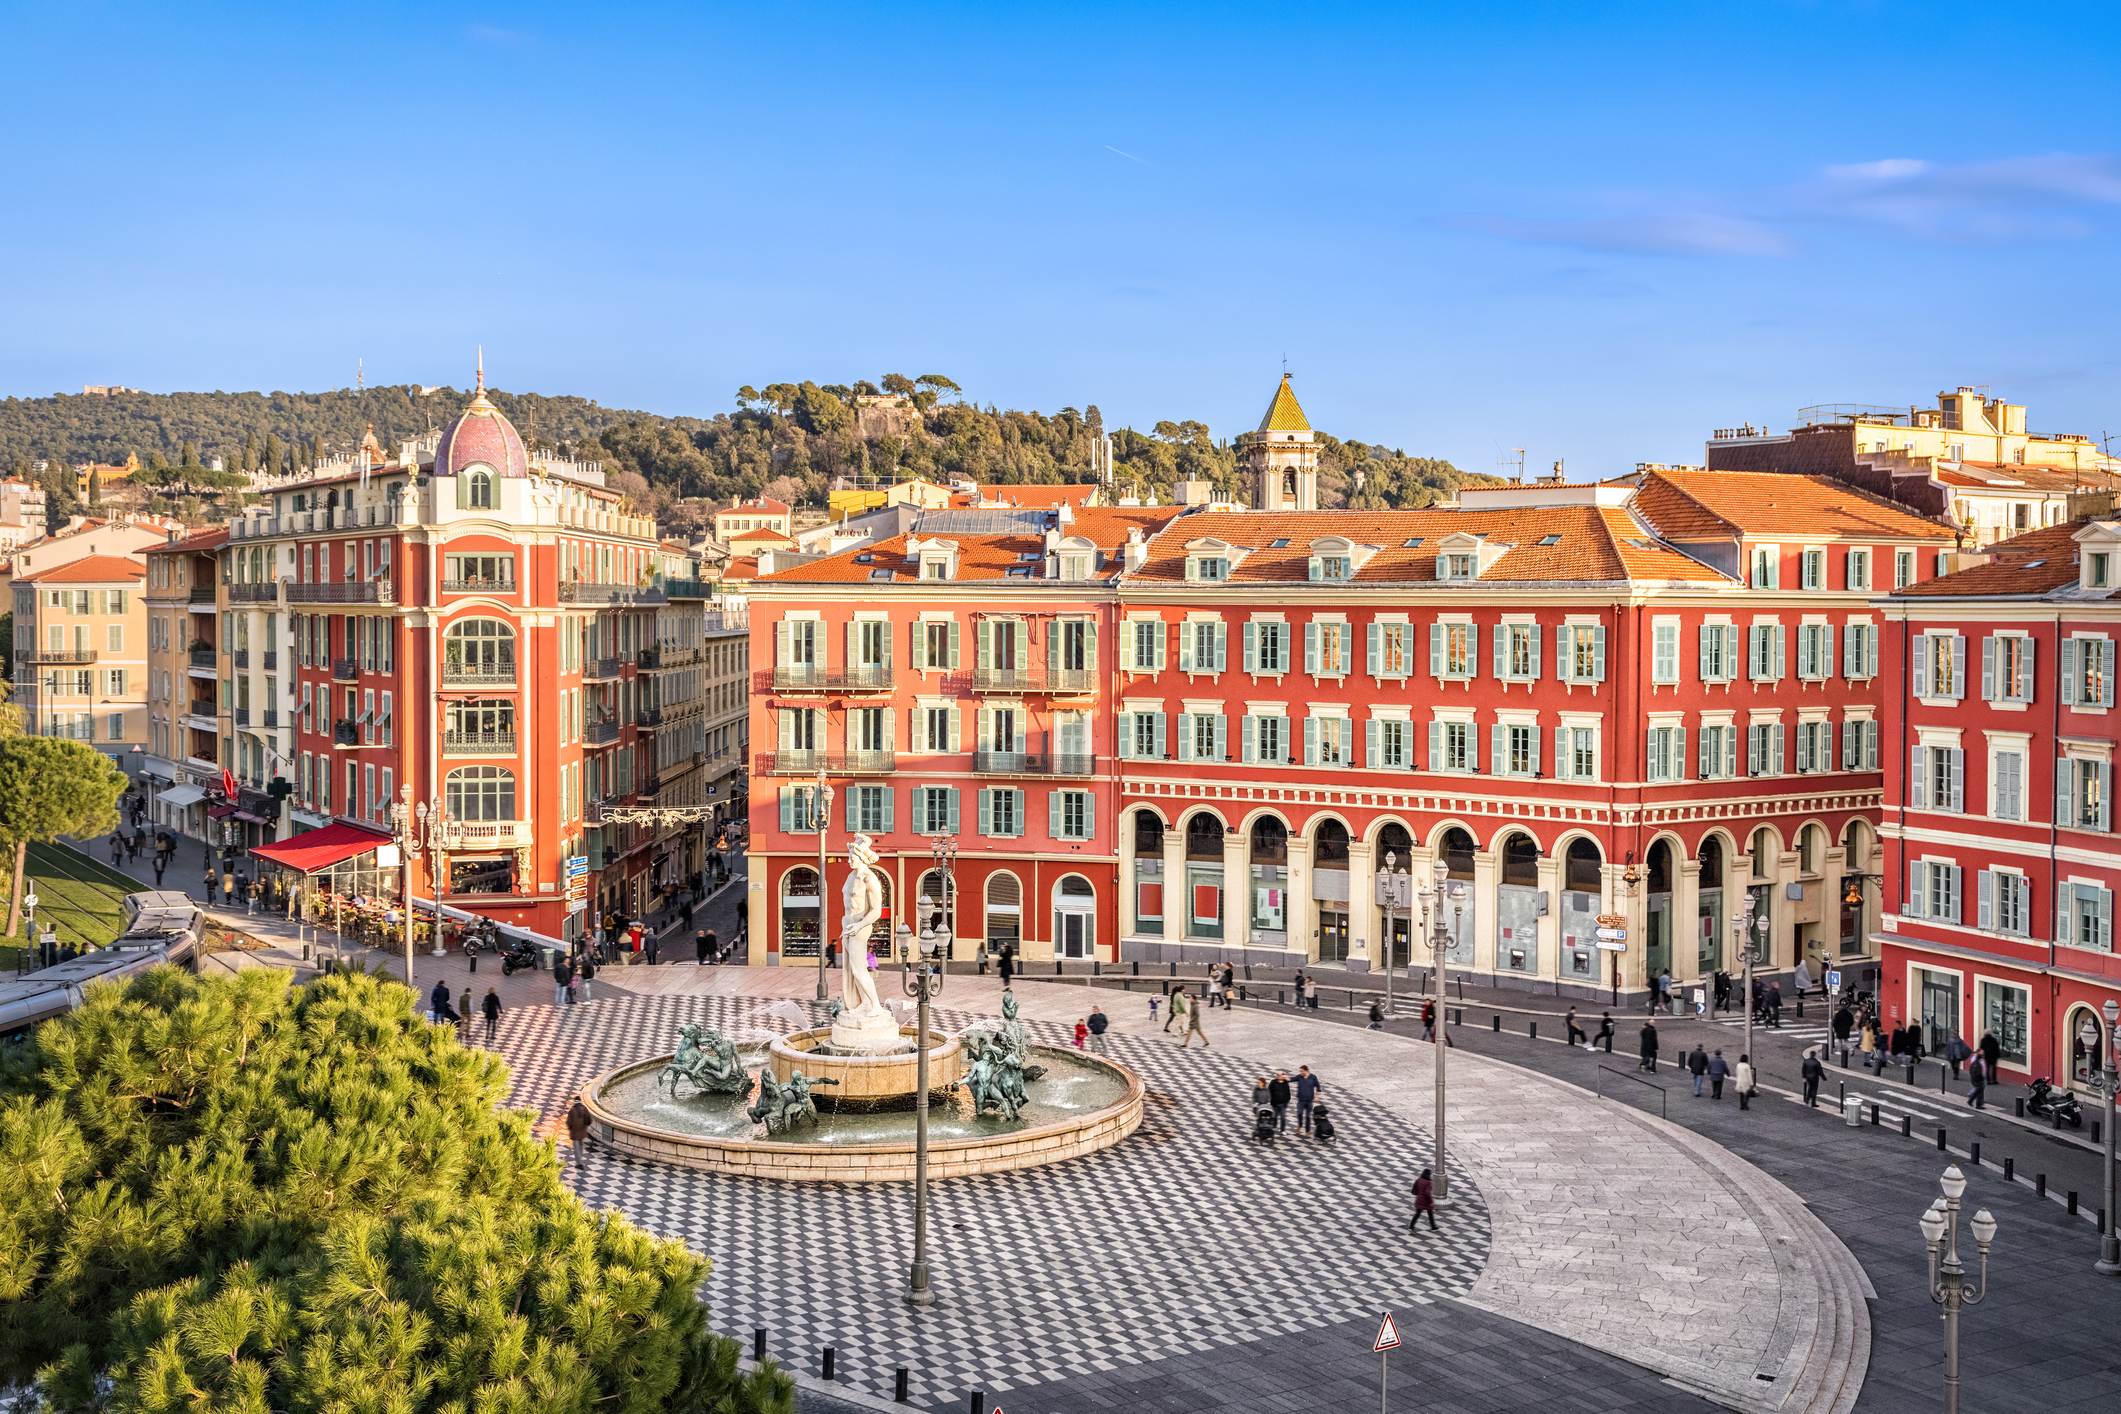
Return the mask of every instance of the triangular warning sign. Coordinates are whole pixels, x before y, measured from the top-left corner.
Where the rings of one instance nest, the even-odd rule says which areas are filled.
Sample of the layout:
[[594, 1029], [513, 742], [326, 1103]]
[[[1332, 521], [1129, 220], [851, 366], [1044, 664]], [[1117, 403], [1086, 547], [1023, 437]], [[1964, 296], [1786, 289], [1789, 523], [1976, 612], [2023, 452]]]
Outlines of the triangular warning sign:
[[[1393, 1316], [1388, 1312], [1383, 1315], [1372, 1353], [1380, 1353], [1399, 1348], [1401, 1341]], [[997, 1409], [996, 1414], [1001, 1414]]]

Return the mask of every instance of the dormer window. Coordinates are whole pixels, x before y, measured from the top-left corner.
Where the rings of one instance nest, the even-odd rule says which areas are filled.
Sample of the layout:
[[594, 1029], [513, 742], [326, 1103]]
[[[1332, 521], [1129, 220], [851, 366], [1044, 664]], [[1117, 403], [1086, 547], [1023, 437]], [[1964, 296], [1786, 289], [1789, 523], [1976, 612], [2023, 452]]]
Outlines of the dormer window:
[[1353, 564], [1351, 557], [1344, 555], [1326, 554], [1312, 557], [1310, 579], [1315, 582], [1343, 582], [1352, 578]]
[[1094, 557], [1092, 553], [1081, 551], [1067, 551], [1056, 555], [1058, 578], [1064, 581], [1079, 582], [1090, 580], [1092, 574]]
[[2113, 553], [2104, 551], [2086, 553], [2084, 557], [2084, 574], [2083, 587], [2089, 590], [2106, 590], [2113, 587]]
[[1469, 581], [1477, 578], [1477, 555], [1466, 552], [1456, 552], [1439, 556], [1439, 579], [1457, 581]]
[[1198, 582], [1215, 582], [1226, 581], [1229, 577], [1230, 562], [1226, 556], [1212, 555], [1200, 555], [1189, 558], [1188, 580]]
[[945, 580], [949, 578], [949, 562], [947, 556], [924, 556], [921, 562], [921, 578], [925, 580]]

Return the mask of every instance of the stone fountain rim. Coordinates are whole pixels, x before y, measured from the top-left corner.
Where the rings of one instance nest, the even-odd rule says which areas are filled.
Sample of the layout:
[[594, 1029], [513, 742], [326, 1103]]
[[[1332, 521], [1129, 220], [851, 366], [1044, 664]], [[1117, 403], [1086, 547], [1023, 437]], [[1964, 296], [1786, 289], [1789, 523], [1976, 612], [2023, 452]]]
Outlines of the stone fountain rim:
[[[917, 1064], [920, 1049], [925, 1049], [931, 1060], [954, 1055], [963, 1050], [962, 1034], [947, 1031], [931, 1026], [927, 1034], [933, 1039], [925, 1048], [869, 1054], [833, 1054], [801, 1049], [792, 1044], [794, 1038], [829, 1038], [833, 1029], [829, 1026], [811, 1027], [777, 1034], [763, 1047], [768, 1054], [786, 1059], [810, 1058], [833, 1067], [851, 1066], [856, 1067], [879, 1066], [886, 1064], [912, 1066]], [[903, 1024], [898, 1030], [902, 1038], [913, 1038], [917, 1028]]]
[[[674, 1052], [629, 1063], [594, 1077], [576, 1092], [597, 1123], [693, 1150], [726, 1150], [748, 1154], [795, 1157], [827, 1155], [862, 1156], [911, 1154], [913, 1141], [822, 1146], [774, 1139], [711, 1137], [670, 1130], [630, 1117], [619, 1117], [601, 1104], [601, 1092], [648, 1069], [659, 1069], [672, 1062]], [[1017, 1149], [1035, 1140], [1078, 1131], [1117, 1115], [1134, 1114], [1137, 1122], [1147, 1089], [1140, 1072], [1107, 1058], [1061, 1046], [1033, 1043], [1028, 1049], [1103, 1068], [1117, 1075], [1127, 1087], [1124, 1094], [1111, 1104], [1075, 1118], [993, 1135], [929, 1140], [930, 1155], [969, 1151], [1002, 1145]]]

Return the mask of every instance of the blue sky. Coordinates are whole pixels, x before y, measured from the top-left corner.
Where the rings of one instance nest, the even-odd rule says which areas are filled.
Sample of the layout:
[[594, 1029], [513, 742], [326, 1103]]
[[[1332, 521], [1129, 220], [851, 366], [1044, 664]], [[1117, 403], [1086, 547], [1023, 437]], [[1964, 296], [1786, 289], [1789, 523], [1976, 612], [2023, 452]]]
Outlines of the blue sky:
[[1096, 402], [1114, 425], [1194, 416], [1227, 436], [1258, 420], [1285, 355], [1317, 425], [1491, 471], [1506, 448], [1579, 476], [1698, 456], [1707, 429], [1746, 419], [1781, 426], [1805, 402], [1916, 402], [1965, 381], [2029, 402], [2036, 429], [2121, 433], [2114, 330], [2121, 149], [2105, 87], [2121, 21], [2095, 7], [1842, 4], [1455, 6], [639, 7], [308, 7], [122, 6], [0, 3], [0, 147], [9, 215], [0, 225], [0, 394], [42, 395], [96, 381], [174, 388], [320, 388], [350, 384], [358, 357], [372, 382], [464, 382], [481, 342], [494, 383], [670, 412], [721, 410], [740, 383], [945, 372], [982, 402], [1047, 409]]

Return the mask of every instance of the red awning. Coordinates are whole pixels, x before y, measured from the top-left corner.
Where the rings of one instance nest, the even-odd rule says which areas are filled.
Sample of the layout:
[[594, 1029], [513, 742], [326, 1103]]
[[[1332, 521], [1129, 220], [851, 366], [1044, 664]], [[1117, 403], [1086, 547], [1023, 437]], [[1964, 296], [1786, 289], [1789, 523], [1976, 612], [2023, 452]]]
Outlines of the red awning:
[[335, 823], [308, 831], [278, 843], [254, 847], [250, 852], [255, 856], [305, 874], [314, 874], [390, 842], [387, 836], [344, 823]]

